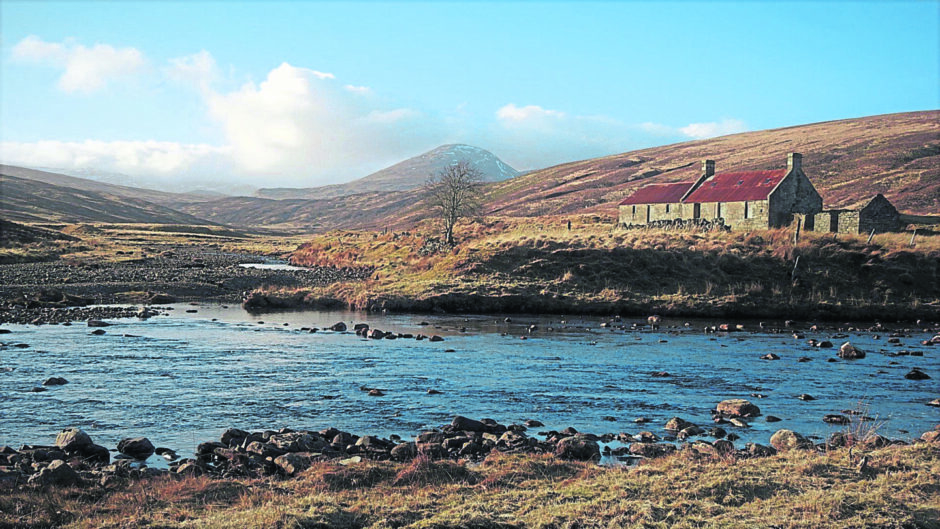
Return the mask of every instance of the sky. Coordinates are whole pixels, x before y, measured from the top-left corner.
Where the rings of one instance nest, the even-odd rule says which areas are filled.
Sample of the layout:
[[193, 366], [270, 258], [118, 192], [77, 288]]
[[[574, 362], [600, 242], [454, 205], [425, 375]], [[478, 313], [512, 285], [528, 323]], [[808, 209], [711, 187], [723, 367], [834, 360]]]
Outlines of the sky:
[[520, 171], [653, 146], [735, 133], [871, 115], [940, 108], [940, 5], [939, 1], [663, 2], [334, 2], [86, 1], [2, 0], [0, 8], [0, 162], [60, 170], [74, 175], [119, 175], [130, 183], [181, 191], [199, 187], [308, 187], [349, 181], [447, 143], [464, 143], [487, 149]]

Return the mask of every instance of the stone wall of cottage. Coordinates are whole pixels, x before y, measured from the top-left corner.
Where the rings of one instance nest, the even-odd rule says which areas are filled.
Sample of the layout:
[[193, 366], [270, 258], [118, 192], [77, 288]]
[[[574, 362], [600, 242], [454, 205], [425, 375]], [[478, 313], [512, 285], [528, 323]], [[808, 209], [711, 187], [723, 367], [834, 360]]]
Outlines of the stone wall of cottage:
[[[685, 219], [692, 218], [691, 215], [692, 208], [690, 204], [674, 203], [666, 204], [649, 204], [623, 205], [619, 207], [619, 220], [621, 225], [630, 225], [645, 224], [649, 222], [662, 221], [669, 221], [677, 219]], [[685, 210], [689, 211], [685, 216]]]
[[885, 198], [879, 194], [874, 198], [863, 208], [859, 212], [858, 228], [860, 233], [869, 233], [873, 230], [879, 233], [900, 231], [902, 227], [898, 210]]
[[791, 171], [769, 195], [769, 218], [768, 227], [782, 227], [792, 224], [795, 212], [806, 216], [814, 215], [822, 211], [822, 198], [805, 175], [799, 168]]

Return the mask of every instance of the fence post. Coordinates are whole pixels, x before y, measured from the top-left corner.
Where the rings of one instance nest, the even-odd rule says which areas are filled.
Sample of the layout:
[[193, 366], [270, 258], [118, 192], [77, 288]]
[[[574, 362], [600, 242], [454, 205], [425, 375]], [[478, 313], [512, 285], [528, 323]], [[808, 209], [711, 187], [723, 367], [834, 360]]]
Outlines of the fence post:
[[802, 218], [797, 218], [797, 224], [796, 229], [794, 235], [794, 244], [798, 243], [802, 224]]
[[875, 233], [875, 229], [874, 228], [869, 236], [866, 244], [871, 244], [873, 238]]
[[916, 246], [915, 245], [915, 239], [917, 234], [917, 230], [916, 227], [913, 231], [913, 232], [909, 245], [912, 247]]

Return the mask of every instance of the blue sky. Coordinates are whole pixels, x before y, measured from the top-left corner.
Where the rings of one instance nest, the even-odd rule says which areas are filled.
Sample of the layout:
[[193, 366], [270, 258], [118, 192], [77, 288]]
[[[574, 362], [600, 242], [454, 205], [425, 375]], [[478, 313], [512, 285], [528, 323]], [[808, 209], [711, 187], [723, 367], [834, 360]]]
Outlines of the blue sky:
[[173, 187], [220, 181], [257, 186], [309, 186], [350, 180], [445, 143], [467, 143], [488, 149], [521, 170], [656, 145], [731, 133], [869, 115], [940, 108], [940, 3], [933, 1], [895, 2], [492, 2], [394, 3], [146, 1], [142, 2], [4, 0], [0, 5], [0, 157], [4, 162], [83, 173], [113, 172]]

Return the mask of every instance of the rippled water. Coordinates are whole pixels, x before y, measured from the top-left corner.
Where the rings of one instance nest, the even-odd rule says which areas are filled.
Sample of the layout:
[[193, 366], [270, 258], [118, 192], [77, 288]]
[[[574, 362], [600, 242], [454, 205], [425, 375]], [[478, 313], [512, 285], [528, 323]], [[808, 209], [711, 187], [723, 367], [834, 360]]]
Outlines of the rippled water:
[[[940, 422], [940, 410], [925, 404], [940, 395], [940, 349], [919, 346], [930, 334], [913, 333], [897, 347], [866, 333], [849, 333], [850, 341], [870, 353], [864, 360], [829, 363], [836, 349], [814, 349], [790, 335], [753, 332], [707, 335], [700, 331], [706, 322], [665, 321], [661, 332], [601, 329], [601, 321], [513, 316], [512, 324], [493, 316], [443, 317], [316, 312], [292, 312], [253, 316], [237, 308], [178, 305], [172, 312], [147, 320], [115, 320], [101, 337], [85, 326], [5, 326], [13, 332], [0, 337], [0, 445], [51, 444], [58, 430], [72, 425], [86, 429], [97, 443], [113, 448], [122, 437], [143, 436], [188, 455], [200, 441], [214, 440], [228, 427], [247, 429], [320, 429], [332, 426], [358, 434], [399, 435], [407, 439], [425, 429], [446, 424], [456, 413], [475, 418], [489, 417], [507, 424], [532, 418], [545, 422], [546, 430], [570, 427], [593, 433], [650, 430], [661, 435], [664, 422], [675, 415], [706, 427], [710, 424], [709, 411], [723, 398], [746, 398], [784, 421], [769, 425], [763, 417], [753, 420], [749, 429], [727, 428], [750, 440], [766, 444], [772, 432], [782, 427], [820, 436], [843, 428], [822, 423], [823, 415], [867, 404], [885, 436], [910, 438]], [[405, 340], [364, 340], [351, 333], [306, 332], [299, 327], [328, 327], [337, 321], [364, 322], [388, 331], [444, 335], [445, 342]], [[38, 394], [30, 391], [51, 376], [65, 377], [70, 383]], [[923, 381], [907, 381], [903, 375], [916, 365], [934, 378]], [[924, 357], [888, 356], [899, 350], [923, 351]], [[369, 397], [362, 387], [383, 388], [385, 397]], [[770, 351], [782, 357], [775, 362], [758, 359]], [[653, 421], [640, 427], [631, 421], [640, 415]], [[818, 398], [805, 403], [795, 397], [804, 392]], [[806, 338], [826, 339], [829, 333], [806, 333]], [[672, 374], [668, 378], [651, 377], [660, 370]], [[811, 362], [796, 362], [801, 355], [813, 358]], [[526, 329], [534, 323], [539, 329], [529, 334]]]

